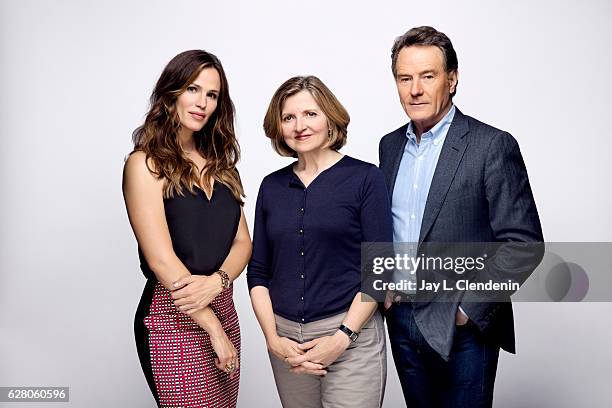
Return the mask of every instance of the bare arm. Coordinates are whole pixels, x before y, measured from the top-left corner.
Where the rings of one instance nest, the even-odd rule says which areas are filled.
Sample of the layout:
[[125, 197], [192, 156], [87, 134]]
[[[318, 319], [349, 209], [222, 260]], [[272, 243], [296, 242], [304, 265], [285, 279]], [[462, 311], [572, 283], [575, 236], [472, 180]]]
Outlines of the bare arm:
[[251, 289], [250, 293], [251, 301], [255, 314], [269, 347], [270, 343], [274, 341], [276, 337], [278, 337], [276, 328], [275, 319], [268, 288], [261, 286], [256, 286]]
[[243, 209], [241, 209], [241, 216], [237, 232], [228, 255], [220, 268], [227, 273], [230, 279], [230, 282], [238, 278], [245, 268], [251, 256], [252, 250], [252, 244]]
[[[150, 173], [145, 162], [146, 158], [144, 152], [135, 152], [129, 157], [124, 166], [123, 183], [123, 192], [129, 219], [139, 245], [149, 266], [160, 283], [171, 292], [173, 289], [173, 282], [191, 274], [174, 252], [165, 216], [163, 201], [163, 182]], [[223, 331], [219, 321], [211, 309], [207, 308], [192, 316], [193, 320], [211, 335], [219, 334]]]

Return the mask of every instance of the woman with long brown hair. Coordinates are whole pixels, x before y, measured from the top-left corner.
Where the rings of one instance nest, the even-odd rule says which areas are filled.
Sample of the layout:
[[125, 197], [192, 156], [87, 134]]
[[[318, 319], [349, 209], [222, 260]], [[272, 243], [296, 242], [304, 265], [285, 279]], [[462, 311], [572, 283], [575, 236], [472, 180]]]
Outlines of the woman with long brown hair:
[[172, 59], [164, 69], [150, 98], [150, 108], [143, 125], [136, 129], [133, 134], [134, 150], [127, 159], [124, 170], [123, 189], [129, 219], [138, 243], [141, 268], [147, 280], [136, 314], [135, 323], [136, 344], [143, 371], [159, 407], [235, 407], [238, 393], [240, 342], [239, 324], [232, 298], [232, 282], [242, 272], [251, 255], [251, 242], [242, 207], [243, 188], [235, 166], [239, 158], [239, 148], [234, 132], [234, 108], [229, 95], [227, 80], [220, 61], [212, 54], [199, 50], [182, 52]]

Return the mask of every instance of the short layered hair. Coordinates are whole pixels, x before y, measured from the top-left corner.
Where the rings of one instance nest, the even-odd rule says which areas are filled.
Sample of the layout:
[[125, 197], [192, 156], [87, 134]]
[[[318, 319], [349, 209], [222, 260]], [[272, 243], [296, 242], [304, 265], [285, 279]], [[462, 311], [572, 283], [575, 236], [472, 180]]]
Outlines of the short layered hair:
[[346, 110], [331, 91], [318, 77], [312, 76], [295, 76], [284, 82], [275, 92], [270, 102], [265, 116], [263, 125], [266, 136], [271, 139], [273, 148], [279, 155], [289, 157], [297, 157], [297, 153], [285, 143], [282, 133], [282, 110], [286, 99], [302, 91], [308, 91], [327, 118], [330, 131], [329, 140], [329, 147], [333, 150], [337, 151], [345, 145], [347, 140], [347, 128], [350, 121], [350, 116]]
[[[453, 47], [451, 40], [443, 33], [429, 26], [414, 27], [401, 36], [396, 39], [393, 45], [391, 54], [392, 64], [391, 66], [394, 77], [398, 76], [396, 66], [399, 53], [404, 48], [412, 46], [434, 46], [440, 49], [443, 55], [446, 73], [458, 70], [458, 60], [456, 52]], [[455, 95], [457, 87], [450, 97]]]

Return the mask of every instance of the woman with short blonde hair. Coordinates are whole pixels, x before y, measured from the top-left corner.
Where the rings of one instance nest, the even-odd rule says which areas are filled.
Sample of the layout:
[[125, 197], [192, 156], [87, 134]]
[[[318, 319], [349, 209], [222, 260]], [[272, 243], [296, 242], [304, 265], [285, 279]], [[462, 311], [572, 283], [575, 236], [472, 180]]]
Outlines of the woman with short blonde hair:
[[349, 115], [331, 91], [316, 76], [293, 77], [281, 85], [272, 98], [264, 120], [264, 129], [279, 155], [296, 157], [297, 161], [265, 177], [261, 184], [256, 204], [253, 255], [248, 268], [247, 278], [254, 310], [266, 339], [279, 396], [284, 407], [342, 407], [379, 408], [382, 403], [386, 378], [386, 357], [383, 321], [375, 302], [361, 302], [361, 242], [392, 242], [392, 230], [390, 205], [383, 176], [376, 166], [341, 154], [339, 150], [346, 143]]

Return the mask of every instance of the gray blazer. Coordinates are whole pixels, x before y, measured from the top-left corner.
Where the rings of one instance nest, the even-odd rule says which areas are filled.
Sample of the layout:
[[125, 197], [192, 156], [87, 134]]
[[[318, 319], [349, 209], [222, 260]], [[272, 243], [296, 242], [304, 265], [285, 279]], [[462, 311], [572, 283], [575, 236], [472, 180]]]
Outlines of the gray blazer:
[[[511, 135], [463, 114], [457, 109], [440, 154], [426, 203], [418, 242], [543, 242], [543, 236], [539, 219], [524, 163], [517, 142]], [[455, 331], [455, 314], [459, 304], [487, 339], [509, 352], [515, 353], [514, 326], [512, 308], [509, 297], [501, 303], [470, 301], [470, 292], [466, 292], [449, 302], [415, 303], [415, 321], [428, 342], [446, 361], [449, 356]], [[407, 124], [381, 138], [379, 149], [380, 167], [384, 174], [391, 198], [405, 145]], [[528, 268], [516, 269], [506, 268], [495, 271], [501, 276], [512, 272], [512, 278], [523, 283], [541, 260], [541, 255], [532, 258]], [[515, 257], [507, 256], [497, 264], [512, 265]]]

